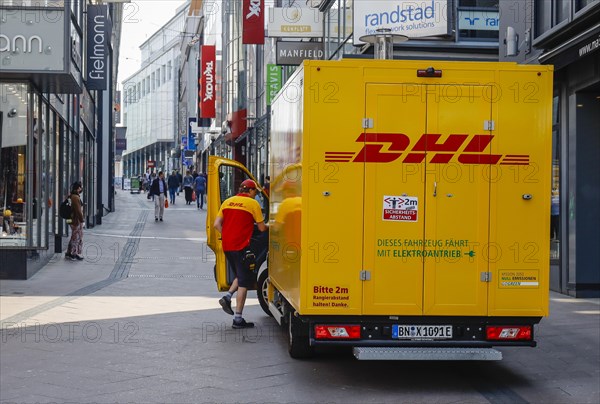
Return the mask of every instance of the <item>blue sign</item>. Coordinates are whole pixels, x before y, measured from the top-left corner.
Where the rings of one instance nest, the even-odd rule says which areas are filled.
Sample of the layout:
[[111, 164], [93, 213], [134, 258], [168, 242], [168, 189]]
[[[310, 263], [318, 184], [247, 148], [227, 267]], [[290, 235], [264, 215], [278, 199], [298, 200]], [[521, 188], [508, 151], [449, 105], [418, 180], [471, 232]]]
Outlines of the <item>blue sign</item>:
[[188, 117], [188, 143], [187, 150], [190, 150], [195, 151], [196, 149], [195, 139], [196, 135], [192, 130], [193, 127], [196, 127], [196, 121], [197, 123], [196, 117]]

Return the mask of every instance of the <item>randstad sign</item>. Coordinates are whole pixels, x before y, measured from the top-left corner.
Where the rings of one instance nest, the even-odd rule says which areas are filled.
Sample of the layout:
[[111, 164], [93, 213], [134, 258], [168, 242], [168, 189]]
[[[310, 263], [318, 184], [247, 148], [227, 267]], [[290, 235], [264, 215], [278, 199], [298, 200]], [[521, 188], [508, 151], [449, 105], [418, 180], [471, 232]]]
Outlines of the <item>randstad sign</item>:
[[391, 33], [404, 35], [410, 38], [443, 35], [448, 34], [448, 0], [354, 0], [354, 16], [353, 21], [355, 42], [359, 42], [360, 36], [376, 34], [378, 29], [390, 29]]

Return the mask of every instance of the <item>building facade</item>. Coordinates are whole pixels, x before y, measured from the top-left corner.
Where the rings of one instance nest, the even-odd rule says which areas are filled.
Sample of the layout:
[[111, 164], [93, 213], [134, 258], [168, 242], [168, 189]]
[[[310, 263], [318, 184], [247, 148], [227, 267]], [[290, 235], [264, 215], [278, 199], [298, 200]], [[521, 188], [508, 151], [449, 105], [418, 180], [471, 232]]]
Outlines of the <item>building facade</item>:
[[112, 188], [98, 177], [110, 175], [109, 161], [112, 144], [112, 97], [115, 81], [122, 6], [118, 5], [89, 5], [85, 0], [36, 2], [15, 0], [0, 3], [0, 219], [0, 278], [28, 279], [55, 254], [63, 251], [69, 231], [68, 227], [58, 215], [58, 206], [69, 194], [73, 181], [82, 181], [84, 190], [82, 196], [86, 226], [91, 227], [101, 223], [101, 217], [112, 209]]
[[141, 69], [123, 81], [123, 120], [127, 130], [127, 147], [122, 156], [123, 176], [128, 177], [137, 176], [148, 172], [167, 171], [175, 167], [172, 157], [172, 153], [178, 133], [177, 120], [178, 114], [177, 105], [179, 80], [178, 75], [178, 65], [182, 35], [189, 4], [187, 3], [178, 8], [176, 15], [140, 46], [142, 56]]
[[500, 60], [534, 64], [550, 64], [554, 66], [553, 132], [552, 136], [553, 178], [552, 189], [547, 191], [552, 194], [551, 228], [551, 290], [579, 297], [600, 297], [600, 291], [600, 209], [600, 123], [600, 0], [543, 0], [509, 1], [500, 1], [502, 15], [501, 24], [502, 46], [500, 52]]

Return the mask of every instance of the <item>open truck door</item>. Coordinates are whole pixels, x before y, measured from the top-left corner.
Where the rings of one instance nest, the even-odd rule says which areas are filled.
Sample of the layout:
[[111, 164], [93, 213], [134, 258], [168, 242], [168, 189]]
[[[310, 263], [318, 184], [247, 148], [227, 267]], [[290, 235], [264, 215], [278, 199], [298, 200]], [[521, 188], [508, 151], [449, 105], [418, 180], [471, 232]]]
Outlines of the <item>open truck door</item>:
[[[221, 234], [213, 226], [222, 203], [227, 199], [237, 194], [241, 183], [246, 179], [250, 179], [258, 183], [245, 167], [238, 162], [217, 156], [209, 156], [208, 180], [206, 233], [208, 246], [215, 254], [216, 261], [214, 272], [218, 290], [227, 291], [235, 278], [235, 272], [228, 266], [222, 247]], [[256, 274], [262, 264], [266, 262], [268, 245], [268, 232], [259, 232], [256, 228], [251, 241], [251, 246], [256, 256]], [[263, 212], [263, 216], [267, 221], [269, 204], [268, 197], [264, 190], [260, 189], [259, 200]], [[263, 305], [261, 300], [261, 308], [266, 309]]]

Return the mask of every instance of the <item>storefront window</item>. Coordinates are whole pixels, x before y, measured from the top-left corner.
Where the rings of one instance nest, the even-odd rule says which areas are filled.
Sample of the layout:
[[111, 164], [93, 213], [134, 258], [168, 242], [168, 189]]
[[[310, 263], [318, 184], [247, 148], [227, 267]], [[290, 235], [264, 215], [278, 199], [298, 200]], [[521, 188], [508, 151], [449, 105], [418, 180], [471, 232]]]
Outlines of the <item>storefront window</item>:
[[589, 5], [595, 1], [598, 1], [596, 0], [577, 0], [576, 6], [576, 10], [578, 11]]
[[31, 216], [27, 221], [31, 220], [31, 240], [29, 245], [43, 247], [42, 242], [42, 231], [43, 221], [41, 197], [41, 180], [43, 171], [43, 167], [40, 163], [40, 159], [42, 143], [42, 138], [45, 134], [46, 116], [41, 98], [37, 93], [32, 94], [33, 102], [33, 124], [32, 129], [33, 141], [31, 145], [30, 155], [33, 163], [31, 166]]
[[58, 232], [57, 223], [54, 217], [58, 218], [56, 211], [57, 201], [55, 197], [56, 184], [55, 167], [56, 162], [55, 157], [56, 142], [58, 129], [57, 117], [54, 111], [50, 110], [48, 126], [48, 131], [46, 139], [46, 162], [47, 172], [45, 186], [47, 190], [46, 196], [44, 200], [47, 206], [48, 214], [48, 221], [47, 232], [49, 240], [49, 244], [53, 242], [53, 235]]
[[324, 34], [325, 38], [325, 57], [330, 60], [335, 56], [341, 57], [341, 53], [356, 53], [356, 49], [349, 40], [352, 34], [352, 18], [353, 0], [335, 0], [332, 4], [329, 10], [326, 11], [324, 16], [325, 30]]
[[570, 15], [570, 11], [572, 4], [572, 0], [557, 0], [556, 7], [556, 12], [555, 23], [557, 24], [568, 19]]
[[339, 0], [336, 0], [328, 11], [326, 15], [326, 21], [328, 44], [328, 57], [333, 56], [336, 52], [338, 48], [340, 41], [340, 32], [339, 27], [340, 25]]
[[535, 0], [534, 7], [535, 19], [535, 37], [538, 37], [551, 28], [552, 18], [552, 2], [545, 0]]
[[27, 234], [26, 220], [27, 216], [26, 202], [27, 198], [27, 154], [28, 132], [27, 128], [29, 116], [29, 100], [28, 85], [24, 83], [1, 83], [0, 88], [0, 208], [1, 213], [0, 218], [0, 247], [13, 246], [26, 246]]
[[552, 178], [551, 201], [550, 241], [551, 245], [550, 249], [551, 259], [560, 259], [560, 155], [561, 147], [560, 149], [559, 108], [559, 96], [553, 97], [553, 107], [552, 146]]
[[495, 0], [460, 0], [458, 10], [458, 24], [459, 30], [458, 34], [459, 40], [494, 41], [498, 41], [499, 15], [498, 2]]

